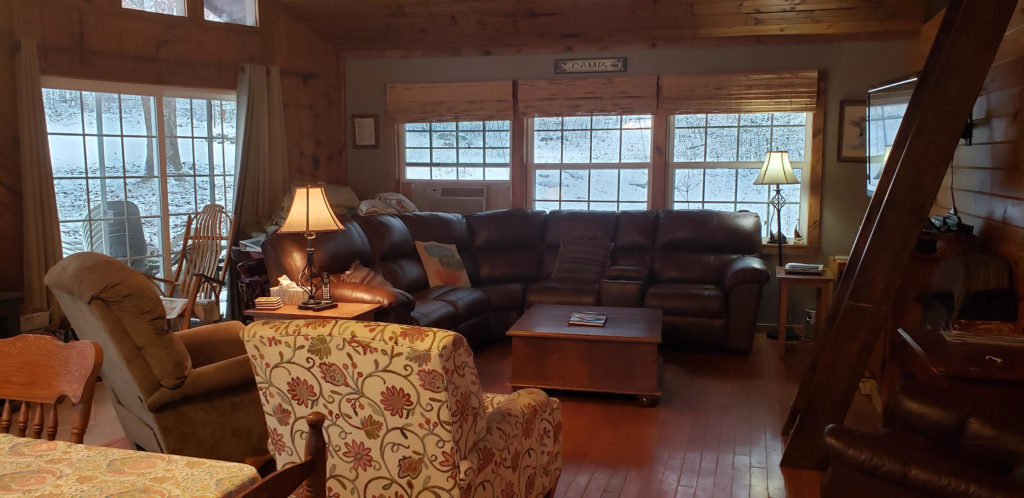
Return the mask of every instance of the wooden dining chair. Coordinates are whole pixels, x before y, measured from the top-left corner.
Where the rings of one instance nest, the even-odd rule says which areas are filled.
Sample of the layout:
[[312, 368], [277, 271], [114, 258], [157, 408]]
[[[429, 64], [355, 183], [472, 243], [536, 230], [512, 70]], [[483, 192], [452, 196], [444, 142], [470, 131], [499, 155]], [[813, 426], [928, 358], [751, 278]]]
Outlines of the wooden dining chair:
[[[0, 339], [0, 399], [5, 400], [0, 420], [0, 433], [11, 433], [12, 423], [14, 436], [39, 439], [44, 436], [51, 441], [56, 438], [58, 423], [57, 405], [65, 399], [70, 399], [75, 408], [70, 431], [70, 442], [82, 443], [91, 413], [95, 384], [102, 362], [102, 349], [97, 343], [85, 340], [68, 343], [63, 343], [49, 336], [23, 334], [7, 339]], [[13, 421], [14, 401], [22, 402], [16, 422]]]
[[322, 498], [326, 496], [326, 474], [327, 448], [322, 428], [326, 418], [322, 412], [313, 412], [305, 417], [309, 430], [304, 449], [304, 456], [302, 461], [274, 472], [243, 493], [242, 498], [282, 498], [290, 496], [302, 496], [312, 498]]

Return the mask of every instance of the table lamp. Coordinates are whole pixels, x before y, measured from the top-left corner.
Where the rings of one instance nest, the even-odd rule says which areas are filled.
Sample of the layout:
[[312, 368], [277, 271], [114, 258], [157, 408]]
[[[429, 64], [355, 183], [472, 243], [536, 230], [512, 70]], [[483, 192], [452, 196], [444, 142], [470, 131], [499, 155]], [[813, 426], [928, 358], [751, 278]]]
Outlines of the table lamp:
[[335, 216], [327, 200], [323, 187], [306, 185], [295, 188], [291, 206], [285, 221], [278, 231], [282, 233], [303, 233], [307, 241], [307, 255], [306, 264], [299, 277], [298, 285], [303, 287], [307, 291], [308, 299], [299, 305], [299, 309], [317, 311], [333, 308], [338, 306], [329, 300], [317, 299], [315, 279], [319, 274], [314, 264], [314, 250], [312, 242], [317, 233], [344, 230], [343, 225]]
[[785, 184], [796, 184], [800, 183], [793, 170], [788, 155], [787, 151], [769, 151], [759, 173], [754, 182], [755, 185], [775, 185], [775, 192], [770, 201], [771, 206], [775, 208], [777, 223], [777, 232], [769, 237], [769, 243], [778, 243], [778, 253], [779, 265], [783, 266], [782, 246], [785, 242], [785, 237], [782, 232], [781, 221], [781, 210], [786, 203], [780, 185]]

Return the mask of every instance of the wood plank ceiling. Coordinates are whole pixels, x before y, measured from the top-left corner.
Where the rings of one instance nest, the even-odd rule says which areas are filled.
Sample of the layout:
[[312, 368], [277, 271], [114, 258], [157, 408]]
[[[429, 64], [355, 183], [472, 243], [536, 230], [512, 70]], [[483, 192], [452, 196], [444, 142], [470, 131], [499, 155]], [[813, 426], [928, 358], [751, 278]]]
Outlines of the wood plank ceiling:
[[795, 43], [836, 39], [866, 39], [916, 37], [927, 14], [934, 11], [937, 0], [493, 0], [277, 0], [290, 15], [332, 41], [342, 53], [352, 56], [406, 56], [503, 54], [649, 48], [672, 46], [765, 43]]

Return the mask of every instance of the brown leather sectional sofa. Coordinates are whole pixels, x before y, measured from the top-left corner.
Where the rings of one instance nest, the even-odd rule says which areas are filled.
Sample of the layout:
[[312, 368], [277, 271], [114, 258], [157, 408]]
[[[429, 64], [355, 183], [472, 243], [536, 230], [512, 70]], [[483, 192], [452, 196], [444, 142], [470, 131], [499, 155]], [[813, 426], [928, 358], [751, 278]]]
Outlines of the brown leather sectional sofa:
[[[363, 284], [338, 282], [332, 277], [332, 294], [336, 300], [381, 303], [378, 320], [450, 329], [461, 333], [475, 345], [499, 339], [525, 308], [538, 303], [662, 308], [664, 312], [664, 343], [709, 345], [744, 351], [750, 350], [763, 285], [770, 278], [761, 257], [760, 218], [751, 212], [687, 211], [640, 211], [610, 212], [498, 210], [462, 216], [448, 213], [415, 213], [343, 219], [346, 231], [318, 235], [314, 240], [316, 263], [320, 271], [341, 275], [357, 260], [382, 274], [394, 288], [371, 287]], [[551, 277], [562, 239], [606, 240], [614, 244], [604, 279], [599, 282], [559, 281]], [[414, 245], [416, 240], [456, 244], [473, 288], [430, 287]], [[295, 280], [305, 262], [305, 240], [301, 234], [273, 234], [262, 244], [272, 286], [282, 274]]]

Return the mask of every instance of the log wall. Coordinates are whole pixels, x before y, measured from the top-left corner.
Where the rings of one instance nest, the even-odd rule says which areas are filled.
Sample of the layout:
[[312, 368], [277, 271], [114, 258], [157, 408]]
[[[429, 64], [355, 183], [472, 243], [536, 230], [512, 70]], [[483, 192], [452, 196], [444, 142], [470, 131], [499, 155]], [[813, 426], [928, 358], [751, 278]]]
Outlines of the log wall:
[[293, 180], [320, 180], [343, 184], [348, 181], [345, 159], [344, 80], [343, 61], [334, 47], [281, 12], [274, 0], [260, 0], [259, 28], [202, 21], [201, 1], [187, 0], [189, 12], [199, 12], [199, 16], [177, 17], [120, 8], [121, 0], [0, 0], [0, 182], [0, 224], [9, 243], [0, 244], [0, 290], [17, 290], [22, 287], [20, 234], [22, 211], [15, 94], [13, 84], [13, 60], [19, 38], [36, 39], [39, 48], [41, 72], [45, 75], [116, 82], [234, 90], [242, 63], [257, 63], [281, 66], [288, 145], [288, 164]]
[[942, 188], [935, 201], [933, 214], [944, 213], [953, 206], [953, 198], [964, 222], [975, 226], [975, 231], [986, 248], [1007, 258], [1012, 266], [1019, 302], [1019, 323], [1024, 319], [1024, 163], [1021, 149], [1024, 145], [1024, 129], [1019, 121], [1024, 107], [1024, 2], [1020, 2], [973, 111], [975, 123], [973, 145], [959, 145]]

